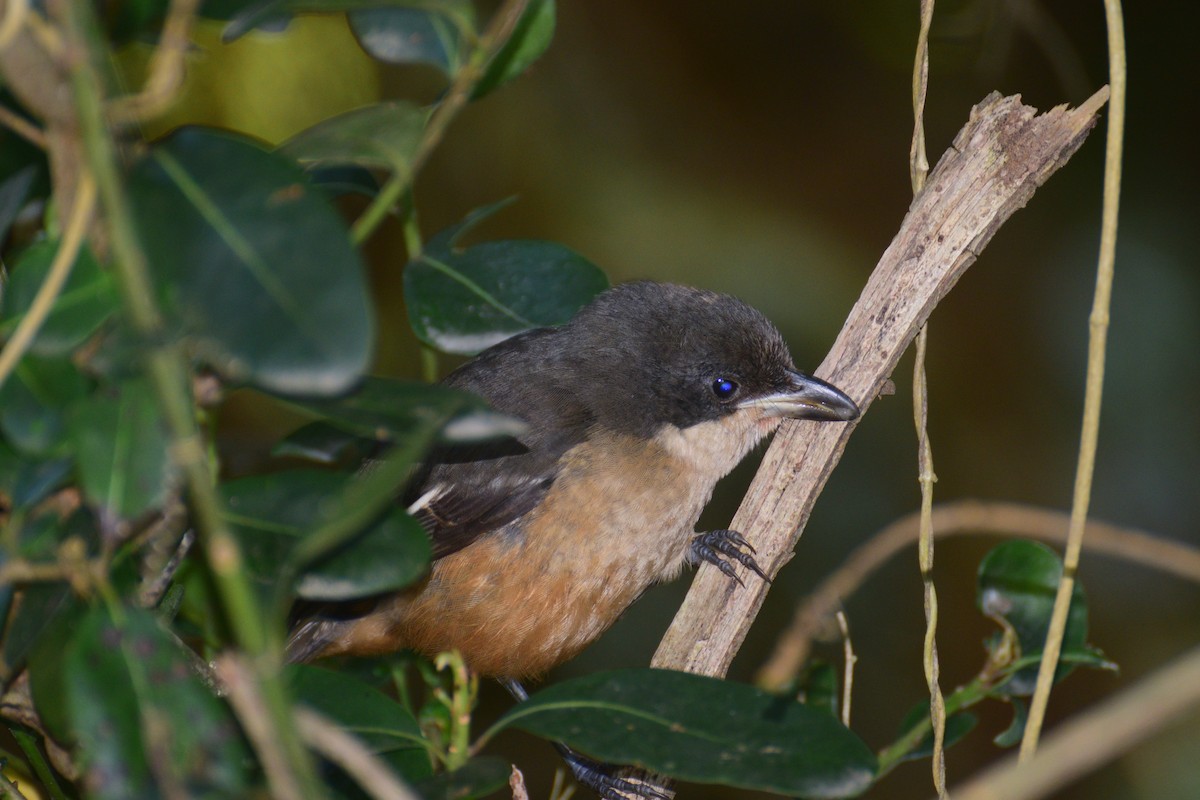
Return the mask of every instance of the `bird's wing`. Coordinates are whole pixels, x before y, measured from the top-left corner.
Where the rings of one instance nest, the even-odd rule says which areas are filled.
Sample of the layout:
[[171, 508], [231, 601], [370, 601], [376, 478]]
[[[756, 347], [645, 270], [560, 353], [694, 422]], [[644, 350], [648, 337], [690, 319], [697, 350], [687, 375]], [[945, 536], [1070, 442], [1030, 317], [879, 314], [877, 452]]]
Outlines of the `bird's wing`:
[[543, 499], [556, 478], [562, 454], [585, 438], [592, 416], [575, 400], [570, 388], [556, 384], [557, 367], [553, 356], [555, 349], [546, 340], [556, 335], [557, 329], [537, 329], [512, 338], [489, 349], [448, 376], [446, 384], [481, 395], [496, 410], [521, 418], [529, 424], [529, 430], [518, 439], [463, 447], [451, 447], [435, 453], [427, 467], [426, 476], [408, 496], [409, 510], [424, 526], [432, 539], [435, 560], [464, 548], [479, 537], [497, 531], [532, 510]]

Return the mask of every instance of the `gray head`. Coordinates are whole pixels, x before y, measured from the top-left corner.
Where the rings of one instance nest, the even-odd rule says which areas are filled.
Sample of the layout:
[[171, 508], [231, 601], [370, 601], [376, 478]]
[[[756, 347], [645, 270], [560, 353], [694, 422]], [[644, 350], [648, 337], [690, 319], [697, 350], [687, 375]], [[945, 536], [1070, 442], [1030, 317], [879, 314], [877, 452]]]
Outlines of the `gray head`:
[[590, 407], [598, 422], [612, 429], [650, 437], [666, 423], [682, 429], [752, 409], [757, 416], [849, 421], [859, 414], [856, 405], [838, 389], [797, 371], [780, 333], [761, 313], [734, 297], [679, 285], [642, 281], [618, 285], [600, 295], [561, 330], [562, 356], [577, 381], [577, 399]]

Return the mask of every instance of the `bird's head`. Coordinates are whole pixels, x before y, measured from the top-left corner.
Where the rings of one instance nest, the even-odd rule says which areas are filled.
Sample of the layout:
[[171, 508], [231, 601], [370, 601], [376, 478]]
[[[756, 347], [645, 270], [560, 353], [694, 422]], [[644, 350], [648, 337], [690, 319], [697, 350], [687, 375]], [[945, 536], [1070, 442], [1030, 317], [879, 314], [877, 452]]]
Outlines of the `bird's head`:
[[698, 458], [716, 458], [714, 448], [722, 454], [734, 447], [733, 464], [784, 418], [847, 421], [858, 417], [856, 404], [836, 387], [797, 371], [780, 333], [761, 313], [732, 296], [682, 286], [650, 282], [633, 282], [616, 286], [595, 299], [565, 327], [572, 352], [568, 357], [598, 424], [634, 436], [674, 439], [681, 436]]

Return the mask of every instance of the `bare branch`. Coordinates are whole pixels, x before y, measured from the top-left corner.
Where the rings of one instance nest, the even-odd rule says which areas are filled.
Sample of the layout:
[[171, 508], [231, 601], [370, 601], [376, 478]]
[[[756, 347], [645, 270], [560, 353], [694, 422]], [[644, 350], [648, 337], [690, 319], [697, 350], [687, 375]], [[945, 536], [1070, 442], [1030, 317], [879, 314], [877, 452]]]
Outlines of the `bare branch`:
[[[1040, 115], [1017, 98], [991, 95], [973, 109], [970, 119], [934, 169], [854, 307], [835, 344], [817, 374], [844, 389], [865, 411], [884, 385], [900, 357], [932, 311], [1003, 224], [1082, 145], [1109, 93], [1104, 87], [1075, 111], [1062, 106]], [[785, 421], [730, 527], [746, 533], [758, 549], [758, 561], [773, 576], [789, 558], [820, 491], [839, 458], [854, 426]], [[716, 676], [724, 675], [762, 604], [769, 584], [754, 581], [744, 590], [707, 565], [701, 568], [683, 605], [660, 645], [652, 665]]]

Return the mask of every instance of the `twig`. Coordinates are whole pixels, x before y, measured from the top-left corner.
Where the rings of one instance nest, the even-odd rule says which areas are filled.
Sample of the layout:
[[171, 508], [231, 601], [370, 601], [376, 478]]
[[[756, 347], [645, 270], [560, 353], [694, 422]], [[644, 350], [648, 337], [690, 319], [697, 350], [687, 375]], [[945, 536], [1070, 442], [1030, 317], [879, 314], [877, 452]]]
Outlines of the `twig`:
[[[266, 713], [258, 722], [271, 729], [271, 737], [285, 757], [292, 778], [312, 795], [321, 795], [315, 769], [294, 728], [287, 697], [277, 671], [282, 645], [280, 632], [267, 626], [244, 566], [240, 548], [223, 514], [204, 443], [197, 427], [186, 361], [174, 345], [158, 344], [146, 350], [144, 364], [170, 436], [170, 451], [184, 479], [198, 538], [234, 638], [250, 658], [249, 666]], [[165, 325], [122, 179], [118, 171], [115, 144], [104, 114], [104, 91], [100, 82], [101, 66], [108, 50], [100, 35], [91, 4], [61, 1], [55, 5], [78, 63], [73, 63], [69, 79], [78, 116], [81, 146], [98, 189], [113, 252], [111, 262], [129, 326], [143, 342], [162, 342]]]
[[476, 84], [484, 77], [488, 65], [508, 40], [525, 10], [529, 0], [509, 0], [494, 15], [488, 27], [480, 37], [470, 60], [459, 69], [444, 98], [438, 105], [430, 117], [407, 172], [394, 174], [352, 227], [352, 240], [359, 245], [366, 240], [410, 187], [413, 178], [441, 141], [450, 123], [468, 102]]
[[[1037, 187], [1067, 161], [1084, 140], [1108, 94], [1104, 88], [1074, 111], [1062, 106], [1040, 115], [1014, 98], [992, 94], [973, 110], [970, 120], [930, 176], [925, 190], [915, 199], [900, 230], [877, 267], [818, 374], [842, 388], [866, 410], [884, 385], [900, 356], [934, 308], [1009, 216], [1027, 203]], [[854, 426], [785, 421], [768, 452], [731, 527], [746, 532], [758, 549], [758, 562], [773, 576], [789, 558], [819, 492], [837, 461]], [[754, 582], [741, 589], [716, 570], [702, 565], [685, 600], [654, 656], [654, 665], [716, 676], [724, 675], [765, 597], [767, 582]]]
[[1180, 715], [1193, 710], [1200, 704], [1200, 648], [1195, 648], [1136, 684], [1060, 725], [1046, 741], [1034, 757], [1026, 760], [1010, 757], [978, 774], [967, 784], [954, 790], [954, 800], [1030, 800], [1046, 796], [1071, 780], [1103, 764], [1142, 741]]
[[[934, 542], [931, 517], [933, 486], [937, 479], [934, 471], [931, 445], [928, 433], [928, 403], [925, 358], [928, 336], [928, 325], [922, 325], [916, 339], [913, 392], [914, 416], [918, 448], [918, 480], [921, 496], [921, 515], [918, 553], [926, 626], [922, 651], [922, 664], [930, 699], [930, 719], [933, 736], [931, 771], [934, 785], [940, 799], [946, 800], [946, 773], [944, 745], [946, 717], [945, 699], [940, 687], [940, 672], [936, 641], [938, 621], [938, 599], [933, 578]], [[919, 195], [925, 186], [928, 170], [923, 117], [928, 88], [929, 54], [929, 33], [934, 11], [934, 0], [920, 0], [920, 26], [914, 66], [913, 84], [914, 131], [910, 151], [910, 173], [914, 196]], [[844, 623], [844, 617], [839, 614], [839, 621]]]
[[841, 707], [841, 718], [843, 725], [849, 728], [851, 721], [851, 706], [854, 670], [857, 658], [854, 652], [847, 619], [843, 612], [837, 611], [836, 618], [842, 636], [844, 665], [843, 670], [843, 691]]
[[8, 777], [0, 773], [0, 789], [2, 789], [5, 797], [15, 798], [15, 800], [29, 800]]
[[140, 93], [113, 100], [108, 111], [109, 120], [117, 125], [141, 121], [157, 116], [169, 107], [182, 83], [185, 75], [185, 57], [188, 51], [191, 30], [200, 0], [171, 0], [158, 45], [154, 51], [149, 62], [147, 79]]
[[419, 796], [394, 774], [383, 761], [367, 749], [359, 739], [344, 731], [332, 721], [309, 708], [300, 707], [294, 712], [301, 736], [309, 746], [345, 771], [369, 796], [383, 800], [419, 800]]
[[0, 50], [6, 48], [19, 34], [24, 25], [30, 9], [29, 0], [6, 0], [3, 15], [0, 19]]
[[[797, 610], [789, 629], [778, 641], [773, 653], [758, 673], [756, 683], [769, 690], [778, 690], [790, 683], [807, 660], [812, 640], [820, 634], [836, 611], [873, 573], [893, 556], [917, 541], [919, 534], [919, 513], [914, 513], [893, 522], [854, 551], [841, 567], [826, 577]], [[940, 505], [933, 509], [932, 518], [935, 534], [938, 539], [961, 535], [993, 535], [1031, 538], [1060, 543], [1065, 542], [1069, 517], [1065, 512], [1011, 503], [993, 503], [969, 500]], [[1163, 571], [1200, 584], [1200, 549], [1144, 532], [1090, 519], [1087, 534], [1091, 552], [1123, 559]]]
[[35, 146], [44, 150], [47, 146], [47, 141], [44, 132], [38, 127], [10, 109], [4, 106], [0, 106], [0, 123], [8, 128]]
[[18, 324], [13, 334], [0, 353], [0, 387], [4, 384], [30, 346], [52, 309], [68, 278], [77, 258], [83, 239], [95, 208], [96, 196], [96, 183], [86, 171], [81, 176], [76, 196], [62, 240], [49, 269], [28, 310]]
[[1126, 76], [1123, 19], [1119, 0], [1105, 0], [1109, 45], [1110, 78], [1112, 97], [1107, 134], [1101, 241], [1093, 305], [1089, 321], [1089, 345], [1083, 420], [1068, 539], [1064, 557], [1064, 566], [1057, 593], [1020, 750], [1021, 759], [1029, 759], [1035, 752], [1056, 670], [1085, 532], [1097, 446], [1116, 243], [1126, 91]]
[[[289, 766], [287, 757], [276, 737], [267, 708], [249, 668], [240, 658], [232, 653], [227, 653], [217, 657], [213, 664], [214, 671], [244, 731], [252, 744], [268, 780], [273, 797], [289, 800], [305, 797], [295, 776]], [[299, 713], [295, 716], [299, 724]]]

